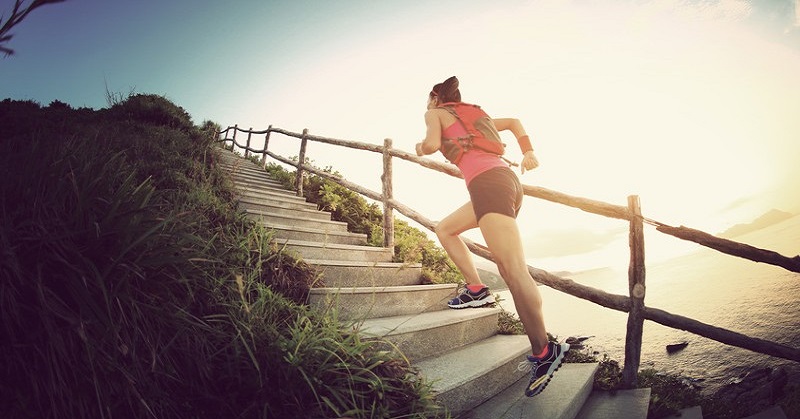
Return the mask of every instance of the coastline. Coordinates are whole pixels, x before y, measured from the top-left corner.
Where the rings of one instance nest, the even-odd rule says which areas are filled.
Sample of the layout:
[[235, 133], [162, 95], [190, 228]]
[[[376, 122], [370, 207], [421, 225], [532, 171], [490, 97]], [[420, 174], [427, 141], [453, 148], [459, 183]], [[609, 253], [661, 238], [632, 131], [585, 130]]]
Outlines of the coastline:
[[[734, 257], [698, 246], [693, 252], [647, 264], [647, 305], [751, 336], [784, 344], [793, 347], [800, 347], [800, 332], [796, 327], [800, 320], [800, 275], [777, 267]], [[672, 329], [647, 320], [644, 328], [641, 366], [702, 381], [704, 392], [712, 392], [739, 378], [744, 373], [755, 368], [785, 367], [793, 380], [800, 380], [800, 364], [727, 345], [681, 330]], [[563, 340], [570, 336], [596, 336], [585, 343], [594, 351], [623, 362], [627, 315], [546, 287], [539, 287], [544, 302], [545, 320], [549, 332]], [[796, 254], [800, 236], [800, 216], [794, 216], [765, 228], [739, 236], [734, 240], [788, 255]], [[613, 294], [627, 295], [627, 272], [622, 268], [599, 267], [578, 272], [552, 272], [558, 275]], [[500, 298], [502, 308], [516, 315], [513, 301], [500, 276], [481, 263], [481, 277]], [[687, 341], [687, 347], [674, 353], [667, 353], [666, 345]]]

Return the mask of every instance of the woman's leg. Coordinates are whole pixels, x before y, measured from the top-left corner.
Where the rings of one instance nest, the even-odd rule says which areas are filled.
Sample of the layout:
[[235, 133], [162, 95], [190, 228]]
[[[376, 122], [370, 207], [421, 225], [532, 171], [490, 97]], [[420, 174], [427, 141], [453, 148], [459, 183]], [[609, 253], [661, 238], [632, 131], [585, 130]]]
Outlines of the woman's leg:
[[478, 285], [482, 284], [470, 252], [466, 245], [458, 235], [466, 231], [478, 227], [471, 201], [467, 203], [449, 215], [436, 226], [435, 231], [439, 239], [440, 243], [450, 258], [463, 275], [468, 285]]
[[479, 225], [484, 238], [512, 295], [517, 312], [526, 330], [534, 354], [540, 353], [545, 347], [548, 341], [542, 311], [542, 298], [534, 281], [529, 272], [523, 251], [520, 233], [515, 218], [496, 213], [488, 213], [481, 218]]

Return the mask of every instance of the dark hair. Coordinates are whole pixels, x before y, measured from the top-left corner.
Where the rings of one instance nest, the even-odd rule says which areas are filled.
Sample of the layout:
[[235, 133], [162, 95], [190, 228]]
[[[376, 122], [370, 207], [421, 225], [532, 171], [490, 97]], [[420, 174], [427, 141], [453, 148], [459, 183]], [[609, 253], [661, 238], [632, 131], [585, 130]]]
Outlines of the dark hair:
[[459, 90], [459, 82], [455, 75], [442, 82], [442, 83], [435, 84], [430, 93], [431, 98], [435, 96], [439, 98], [440, 102], [444, 103], [451, 102], [461, 102], [461, 94]]

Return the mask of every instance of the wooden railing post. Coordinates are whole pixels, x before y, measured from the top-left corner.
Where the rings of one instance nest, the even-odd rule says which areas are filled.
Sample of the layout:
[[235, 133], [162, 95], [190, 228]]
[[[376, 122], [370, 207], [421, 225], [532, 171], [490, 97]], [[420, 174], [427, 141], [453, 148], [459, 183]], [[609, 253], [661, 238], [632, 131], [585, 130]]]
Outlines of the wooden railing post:
[[303, 196], [303, 171], [302, 166], [305, 162], [305, 158], [306, 150], [308, 140], [307, 138], [308, 130], [306, 127], [303, 131], [301, 142], [301, 148], [300, 148], [298, 165], [296, 173], [296, 186], [297, 196]]
[[249, 131], [248, 129], [248, 134], [245, 151], [244, 156], [246, 158], [250, 157], [249, 156], [250, 151], [249, 151], [251, 143], [252, 129], [254, 128], [250, 127]]
[[393, 199], [392, 166], [392, 157], [390, 153], [392, 146], [392, 140], [388, 138], [384, 139], [383, 161], [382, 190], [383, 206], [383, 215], [384, 247], [394, 250], [394, 224], [393, 209], [390, 204], [390, 200]]
[[267, 130], [265, 138], [264, 146], [262, 154], [262, 168], [266, 169], [267, 159], [267, 153], [269, 142], [270, 134], [272, 129], [272, 125], [270, 124]]
[[231, 150], [232, 151], [234, 151], [235, 146], [236, 142], [236, 138], [238, 130], [238, 124], [235, 124], [234, 127], [234, 131], [232, 139]]
[[639, 196], [631, 195], [628, 199], [628, 206], [631, 213], [629, 238], [630, 248], [629, 283], [630, 309], [627, 324], [624, 367], [622, 374], [622, 388], [634, 388], [636, 385], [641, 356], [642, 339], [644, 318], [645, 277], [643, 220], [640, 205]]

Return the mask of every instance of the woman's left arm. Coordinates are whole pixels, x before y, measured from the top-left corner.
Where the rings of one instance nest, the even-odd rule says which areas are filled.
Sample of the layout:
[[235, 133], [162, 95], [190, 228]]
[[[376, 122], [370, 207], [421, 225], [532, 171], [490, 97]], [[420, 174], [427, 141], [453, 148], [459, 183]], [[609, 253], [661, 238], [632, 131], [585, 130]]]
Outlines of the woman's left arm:
[[517, 139], [518, 138], [526, 135], [526, 132], [520, 120], [515, 118], [497, 118], [492, 120], [497, 131], [510, 130], [514, 135]]
[[427, 110], [425, 114], [426, 132], [426, 136], [424, 140], [416, 145], [416, 152], [418, 156], [421, 156], [434, 153], [440, 149], [441, 145], [441, 123], [435, 109]]
[[532, 170], [539, 166], [539, 162], [534, 153], [527, 134], [520, 120], [515, 118], [499, 118], [493, 120], [495, 127], [498, 131], [508, 130], [511, 131], [516, 138], [523, 150], [523, 160], [521, 166], [521, 170], [524, 175], [526, 170]]

